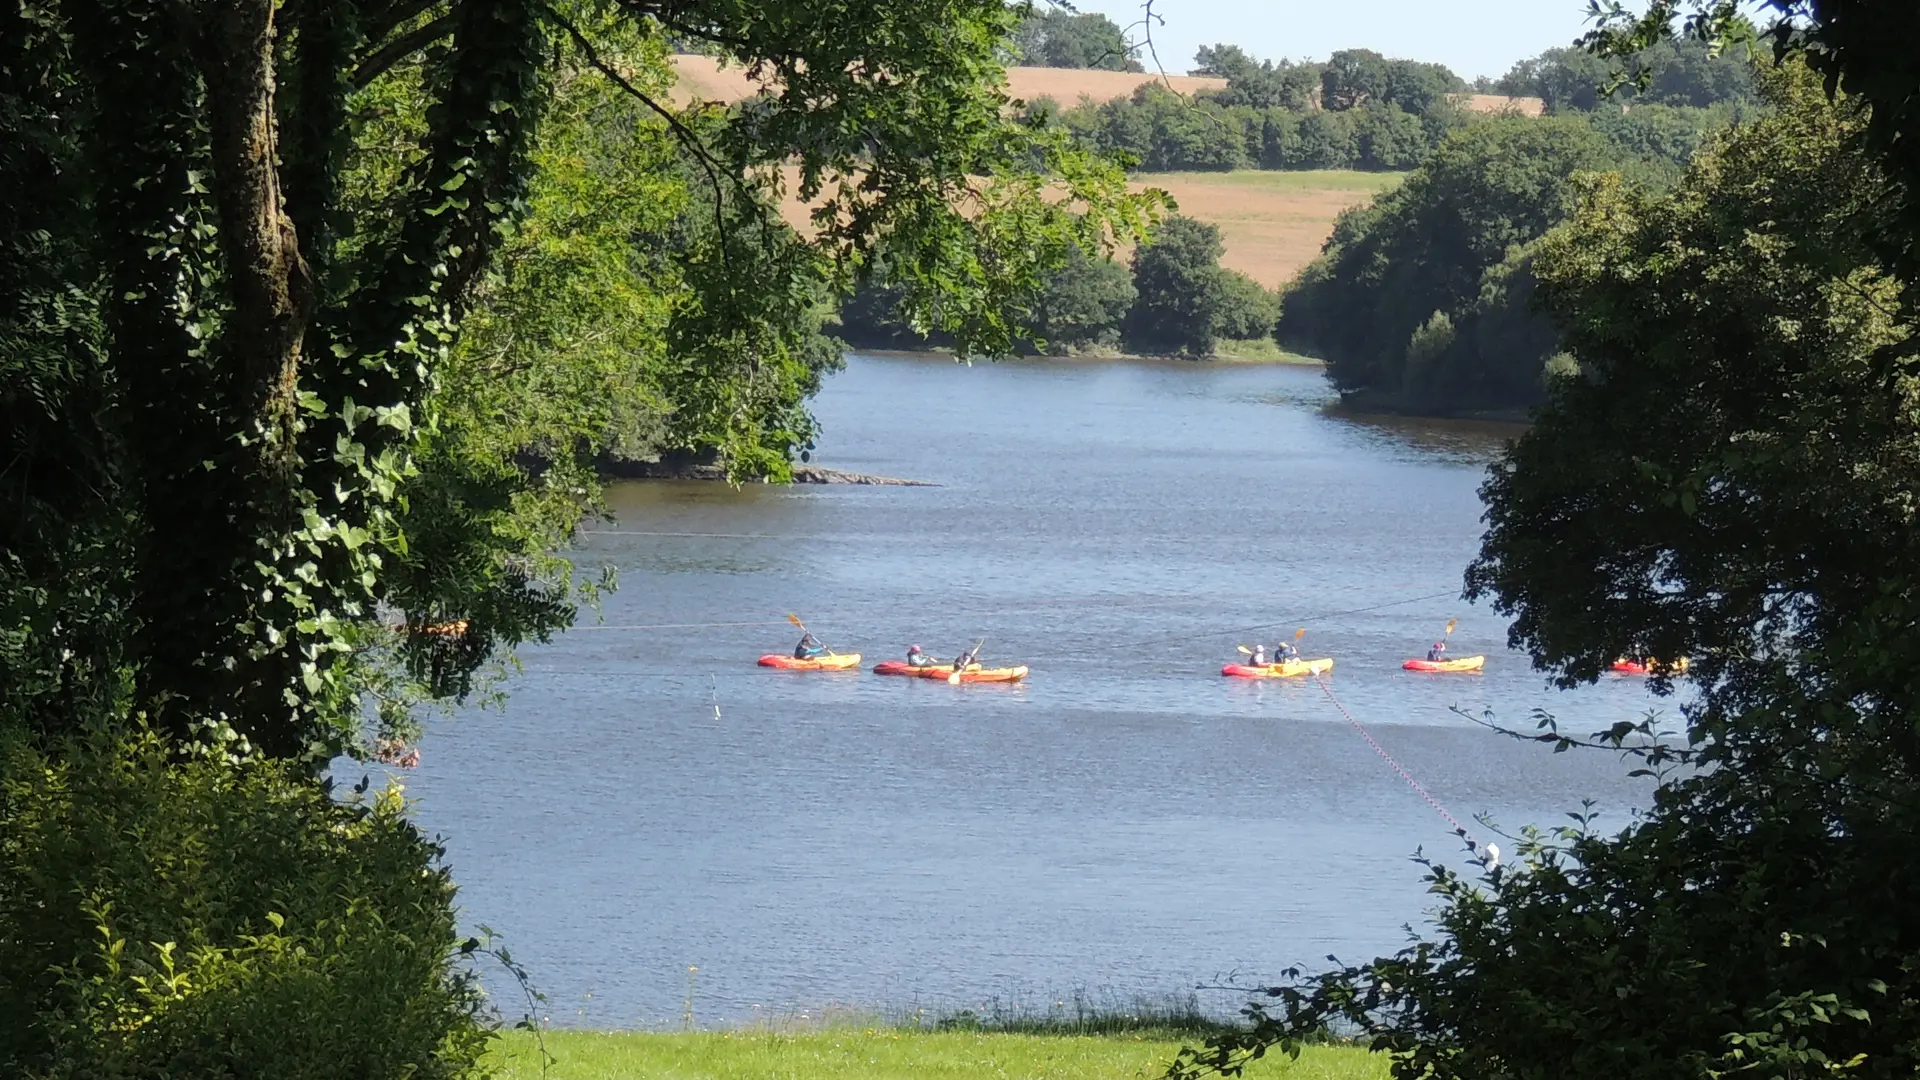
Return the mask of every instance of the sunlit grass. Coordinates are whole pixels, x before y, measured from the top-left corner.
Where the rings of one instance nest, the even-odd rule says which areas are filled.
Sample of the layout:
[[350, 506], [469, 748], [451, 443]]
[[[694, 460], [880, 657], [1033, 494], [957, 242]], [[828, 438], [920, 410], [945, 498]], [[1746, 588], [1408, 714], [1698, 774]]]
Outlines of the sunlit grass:
[[[1162, 1075], [1182, 1045], [1162, 1035], [1046, 1035], [959, 1031], [929, 1031], [878, 1026], [830, 1028], [798, 1032], [744, 1031], [669, 1033], [550, 1031], [543, 1036], [554, 1059], [546, 1074], [554, 1080], [611, 1080], [643, 1077], [664, 1080], [866, 1080], [924, 1078], [936, 1080], [1151, 1080]], [[1253, 1080], [1286, 1077], [1296, 1080], [1384, 1080], [1386, 1059], [1349, 1046], [1313, 1046], [1296, 1063], [1282, 1057], [1257, 1063], [1245, 1073]], [[489, 1063], [507, 1080], [535, 1080], [543, 1075], [533, 1035], [515, 1030], [501, 1039]]]

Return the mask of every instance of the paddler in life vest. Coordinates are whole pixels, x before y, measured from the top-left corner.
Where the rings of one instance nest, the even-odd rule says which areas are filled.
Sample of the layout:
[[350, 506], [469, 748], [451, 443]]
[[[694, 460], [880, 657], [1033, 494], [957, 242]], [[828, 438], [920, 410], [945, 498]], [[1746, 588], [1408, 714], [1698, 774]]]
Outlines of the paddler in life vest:
[[1431, 662], [1439, 662], [1444, 660], [1444, 655], [1447, 647], [1445, 642], [1434, 642], [1427, 655], [1427, 660]]
[[814, 659], [828, 654], [828, 650], [819, 644], [810, 632], [806, 632], [794, 649], [793, 656], [795, 660], [805, 660]]
[[920, 645], [914, 644], [908, 647], [906, 655], [906, 663], [911, 667], [920, 668], [937, 666], [937, 661], [931, 656], [923, 651]]
[[1274, 647], [1274, 663], [1278, 664], [1298, 660], [1298, 650], [1291, 641], [1282, 641]]
[[1266, 649], [1263, 644], [1256, 644], [1253, 648], [1250, 658], [1250, 666], [1257, 667], [1266, 666], [1268, 663]]

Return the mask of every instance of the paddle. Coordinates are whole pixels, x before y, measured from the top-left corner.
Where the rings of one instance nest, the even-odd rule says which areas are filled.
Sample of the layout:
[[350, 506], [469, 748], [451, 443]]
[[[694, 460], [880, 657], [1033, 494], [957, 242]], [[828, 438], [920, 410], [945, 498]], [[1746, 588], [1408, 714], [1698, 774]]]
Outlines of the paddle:
[[962, 681], [961, 674], [975, 659], [984, 643], [984, 638], [977, 641], [975, 646], [955, 661], [953, 670], [947, 680], [950, 685], [959, 685]]
[[[811, 637], [812, 635], [805, 625], [796, 614], [790, 613], [787, 617], [788, 621], [798, 628], [802, 629], [804, 635]], [[827, 650], [828, 655], [833, 656], [839, 655], [833, 649], [824, 642], [818, 643]]]

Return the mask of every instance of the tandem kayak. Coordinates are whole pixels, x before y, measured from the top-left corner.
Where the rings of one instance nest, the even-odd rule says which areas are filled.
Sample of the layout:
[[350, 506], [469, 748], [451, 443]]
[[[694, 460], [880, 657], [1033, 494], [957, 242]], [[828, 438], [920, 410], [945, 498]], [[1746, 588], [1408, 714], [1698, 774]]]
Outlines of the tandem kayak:
[[770, 654], [760, 657], [758, 661], [759, 666], [780, 669], [802, 671], [836, 671], [853, 669], [861, 662], [861, 655], [856, 653], [804, 659], [799, 659], [783, 654]]
[[1406, 660], [1403, 664], [1403, 670], [1440, 673], [1449, 672], [1479, 672], [1483, 667], [1486, 659], [1484, 655], [1475, 655], [1436, 661], [1418, 658]]
[[1331, 657], [1306, 660], [1294, 660], [1281, 663], [1256, 666], [1237, 664], [1228, 664], [1222, 668], [1222, 675], [1247, 678], [1275, 678], [1317, 675], [1331, 670], [1335, 664]]
[[1611, 672], [1630, 675], [1679, 674], [1686, 672], [1688, 667], [1688, 660], [1683, 657], [1669, 665], [1657, 660], [1649, 660], [1642, 662], [1623, 659], [1615, 661], [1609, 668]]
[[[951, 665], [916, 667], [901, 661], [888, 661], [877, 664], [872, 670], [875, 674], [946, 680], [955, 672]], [[960, 681], [968, 683], [989, 682], [1015, 682], [1025, 677], [1030, 672], [1026, 665], [988, 669], [974, 663], [960, 673]]]

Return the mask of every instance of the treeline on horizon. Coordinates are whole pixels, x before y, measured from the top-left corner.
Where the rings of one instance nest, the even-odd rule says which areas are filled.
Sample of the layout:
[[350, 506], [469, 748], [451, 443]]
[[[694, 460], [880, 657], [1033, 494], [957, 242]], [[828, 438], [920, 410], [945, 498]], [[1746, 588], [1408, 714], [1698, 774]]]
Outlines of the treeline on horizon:
[[[1227, 86], [1184, 97], [1155, 82], [1142, 85], [1131, 96], [1105, 101], [1060, 102], [1043, 96], [1026, 104], [1036, 122], [1063, 126], [1089, 148], [1125, 156], [1144, 172], [1187, 171], [1346, 169], [1401, 172], [1418, 166], [1450, 133], [1482, 117], [1460, 100], [1471, 93], [1538, 100], [1547, 115], [1583, 114], [1612, 139], [1643, 153], [1685, 163], [1706, 134], [1743, 115], [1756, 101], [1752, 74], [1746, 59], [1687, 41], [1661, 43], [1640, 58], [1636, 78], [1605, 94], [1616, 74], [1607, 62], [1579, 49], [1558, 48], [1519, 62], [1497, 81], [1483, 77], [1470, 83], [1442, 64], [1392, 58], [1368, 49], [1339, 50], [1324, 61], [1259, 60], [1237, 44], [1218, 44], [1197, 50], [1190, 74], [1225, 79]], [[1119, 27], [1104, 16], [1052, 12], [1028, 18], [1018, 39], [1024, 47], [1015, 59], [1039, 66], [1138, 70]], [[1076, 58], [1098, 58], [1100, 63], [1068, 63]]]

